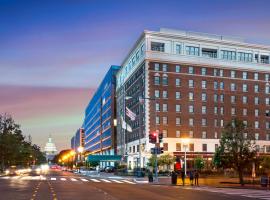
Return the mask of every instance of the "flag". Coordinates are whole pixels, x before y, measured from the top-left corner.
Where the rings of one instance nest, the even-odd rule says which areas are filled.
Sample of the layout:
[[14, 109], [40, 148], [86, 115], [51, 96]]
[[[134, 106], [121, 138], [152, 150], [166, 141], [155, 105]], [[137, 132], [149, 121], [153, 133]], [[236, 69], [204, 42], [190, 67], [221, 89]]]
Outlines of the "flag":
[[133, 112], [127, 107], [126, 108], [126, 114], [133, 122], [135, 120], [136, 116], [137, 115]]
[[131, 126], [124, 121], [122, 116], [121, 115], [121, 120], [122, 124], [121, 122], [122, 126], [123, 129], [129, 131], [127, 132], [132, 132], [132, 130]]

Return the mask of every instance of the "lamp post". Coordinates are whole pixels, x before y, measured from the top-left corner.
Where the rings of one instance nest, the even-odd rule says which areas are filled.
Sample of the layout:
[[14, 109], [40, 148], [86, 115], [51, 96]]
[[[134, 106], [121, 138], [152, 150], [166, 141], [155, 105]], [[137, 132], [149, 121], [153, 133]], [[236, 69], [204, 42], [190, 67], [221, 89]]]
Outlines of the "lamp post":
[[[79, 152], [80, 158], [79, 160], [81, 163], [82, 159], [82, 154], [84, 150], [85, 149], [81, 146], [80, 145], [77, 149], [77, 151]], [[79, 168], [79, 174], [80, 172], [80, 166]]]
[[184, 157], [184, 169], [185, 177], [187, 174], [187, 168], [186, 159], [187, 161], [186, 156], [188, 146], [189, 140], [188, 138], [184, 138], [182, 139], [184, 150], [184, 154], [185, 152]]

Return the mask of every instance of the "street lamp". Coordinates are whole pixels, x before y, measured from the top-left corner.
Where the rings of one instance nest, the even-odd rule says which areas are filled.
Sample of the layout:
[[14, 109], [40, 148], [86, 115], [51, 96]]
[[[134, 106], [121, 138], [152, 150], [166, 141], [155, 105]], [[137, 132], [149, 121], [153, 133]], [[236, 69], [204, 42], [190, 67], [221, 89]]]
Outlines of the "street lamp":
[[187, 171], [186, 160], [186, 154], [189, 142], [189, 139], [187, 138], [183, 138], [182, 140], [185, 154], [184, 155], [184, 169], [185, 177], [187, 175]]
[[[80, 160], [81, 163], [82, 159], [82, 154], [84, 150], [85, 149], [81, 146], [80, 145], [77, 149], [78, 153], [79, 152], [80, 157], [79, 161]], [[79, 168], [79, 174], [80, 172], [80, 166]]]

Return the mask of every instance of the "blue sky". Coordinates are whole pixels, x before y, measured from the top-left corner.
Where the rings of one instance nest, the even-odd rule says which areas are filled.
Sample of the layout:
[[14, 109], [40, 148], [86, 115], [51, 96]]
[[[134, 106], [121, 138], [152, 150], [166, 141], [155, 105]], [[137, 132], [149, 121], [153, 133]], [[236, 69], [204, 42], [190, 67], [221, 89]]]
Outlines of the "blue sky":
[[[183, 1], [175, 0], [160, 1], [156, 0], [91, 0], [26, 1], [0, 0], [0, 70], [2, 75], [0, 79], [0, 113], [7, 112], [12, 113], [16, 120], [21, 123], [26, 133], [33, 135], [33, 141], [42, 146], [46, 142], [46, 138], [49, 134], [53, 135], [59, 148], [65, 148], [69, 146], [69, 138], [82, 123], [84, 110], [93, 92], [100, 82], [111, 64], [119, 65], [143, 30], [157, 30], [161, 27], [173, 28], [201, 32], [245, 37], [250, 42], [270, 45], [270, 14], [269, 10], [270, 1], [264, 0], [255, 1], [245, 0], [224, 1], [196, 0]], [[26, 98], [24, 94], [29, 94]]]

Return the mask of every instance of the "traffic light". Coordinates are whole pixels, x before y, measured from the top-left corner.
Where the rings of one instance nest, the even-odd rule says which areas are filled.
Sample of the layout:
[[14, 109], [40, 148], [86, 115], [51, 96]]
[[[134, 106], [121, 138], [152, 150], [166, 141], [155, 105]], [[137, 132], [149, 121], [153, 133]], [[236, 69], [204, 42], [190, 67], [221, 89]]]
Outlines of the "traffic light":
[[157, 141], [157, 133], [155, 132], [151, 133], [149, 135], [149, 142], [152, 143], [156, 143]]
[[163, 141], [163, 133], [159, 133], [159, 143], [162, 143]]

